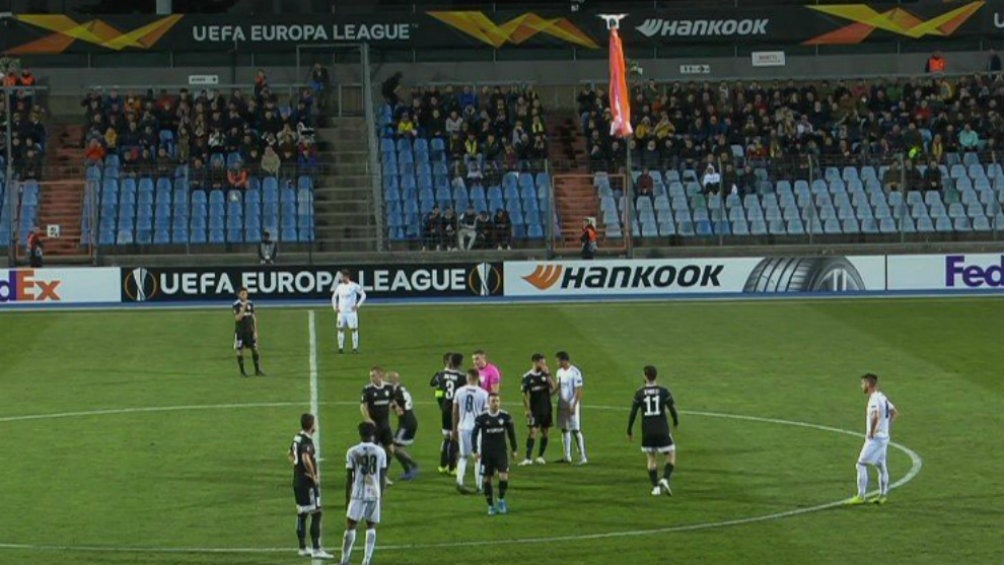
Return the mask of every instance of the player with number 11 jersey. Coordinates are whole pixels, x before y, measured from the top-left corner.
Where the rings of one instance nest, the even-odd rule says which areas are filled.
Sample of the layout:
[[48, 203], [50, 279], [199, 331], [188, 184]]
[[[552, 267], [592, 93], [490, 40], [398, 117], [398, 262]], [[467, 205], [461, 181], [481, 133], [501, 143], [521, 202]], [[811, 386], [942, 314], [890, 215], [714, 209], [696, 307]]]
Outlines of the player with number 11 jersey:
[[[643, 368], [646, 384], [635, 392], [630, 414], [627, 431], [627, 438], [631, 442], [633, 434], [633, 425], [638, 412], [642, 411], [642, 451], [647, 455], [647, 466], [652, 488], [652, 495], [657, 496], [664, 493], [671, 496], [670, 479], [675, 466], [676, 459], [675, 455], [676, 447], [669, 428], [666, 412], [671, 413], [674, 428], [678, 427], [678, 416], [672, 394], [667, 388], [657, 384], [657, 369], [650, 365]], [[665, 456], [664, 474], [662, 480], [658, 479], [657, 462], [656, 456], [661, 453]]]

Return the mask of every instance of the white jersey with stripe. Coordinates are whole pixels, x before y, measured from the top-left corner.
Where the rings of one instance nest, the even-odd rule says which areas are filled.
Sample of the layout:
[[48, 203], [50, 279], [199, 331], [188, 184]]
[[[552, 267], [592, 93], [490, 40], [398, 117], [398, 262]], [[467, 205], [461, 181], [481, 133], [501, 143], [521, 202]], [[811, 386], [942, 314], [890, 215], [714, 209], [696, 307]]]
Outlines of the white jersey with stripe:
[[353, 308], [359, 307], [365, 302], [366, 294], [362, 287], [356, 282], [343, 283], [337, 285], [332, 296], [332, 306], [335, 311], [339, 313], [349, 313], [353, 312]]

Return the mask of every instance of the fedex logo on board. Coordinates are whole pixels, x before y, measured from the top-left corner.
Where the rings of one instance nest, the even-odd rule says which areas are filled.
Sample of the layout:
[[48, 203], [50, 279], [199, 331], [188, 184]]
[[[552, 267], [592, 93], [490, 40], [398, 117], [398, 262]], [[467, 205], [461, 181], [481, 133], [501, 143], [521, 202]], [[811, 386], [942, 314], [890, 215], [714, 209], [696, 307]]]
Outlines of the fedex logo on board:
[[60, 297], [57, 290], [62, 281], [58, 279], [52, 280], [44, 280], [36, 278], [36, 271], [32, 269], [20, 269], [18, 270], [8, 270], [6, 278], [0, 271], [0, 303], [13, 302], [27, 302], [60, 301]]
[[1001, 255], [999, 264], [995, 264], [985, 267], [978, 265], [966, 265], [965, 255], [948, 255], [946, 259], [946, 287], [955, 287], [958, 281], [966, 287], [975, 288], [981, 287], [1004, 288], [1004, 255]]

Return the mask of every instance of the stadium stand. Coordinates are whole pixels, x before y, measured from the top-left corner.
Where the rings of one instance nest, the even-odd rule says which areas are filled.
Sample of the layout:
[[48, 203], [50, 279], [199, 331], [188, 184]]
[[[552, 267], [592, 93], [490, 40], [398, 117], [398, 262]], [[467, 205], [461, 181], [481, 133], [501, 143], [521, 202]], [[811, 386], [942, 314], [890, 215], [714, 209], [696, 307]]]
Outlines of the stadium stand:
[[[12, 99], [8, 100], [4, 92], [0, 91], [0, 142], [0, 248], [11, 245], [11, 224], [17, 221], [16, 232], [18, 240], [15, 244], [25, 242], [29, 231], [34, 227], [38, 219], [38, 209], [41, 197], [38, 181], [42, 179], [46, 142], [46, 130], [44, 123], [47, 113], [43, 98], [37, 91], [20, 89], [12, 92]], [[11, 86], [32, 87], [36, 82], [28, 69], [21, 69], [21, 73], [11, 82]], [[11, 164], [12, 178], [7, 178], [6, 145], [7, 127], [11, 128]], [[6, 120], [8, 103], [11, 117], [9, 125]]]
[[[544, 122], [544, 110], [539, 97], [532, 86], [482, 86], [479, 92], [473, 85], [452, 86], [433, 86], [412, 90], [409, 104], [382, 104], [378, 119], [384, 205], [388, 236], [391, 241], [416, 241], [423, 237], [423, 226], [438, 222], [430, 213], [434, 209], [464, 211], [469, 205], [493, 218], [503, 209], [511, 222], [511, 237], [515, 240], [539, 240], [544, 238], [551, 178], [546, 169], [548, 138]], [[508, 237], [486, 238], [485, 245], [508, 246]], [[490, 233], [496, 233], [496, 221], [488, 228]]]
[[634, 136], [628, 147], [609, 137], [609, 103], [604, 91], [585, 87], [578, 97], [578, 109], [606, 233], [614, 238], [623, 231], [625, 199], [607, 173], [623, 171], [627, 151], [632, 151], [632, 177], [637, 180], [643, 167], [653, 183], [653, 196], [637, 196], [632, 233], [635, 237], [777, 236], [815, 234], [968, 233], [1004, 225], [1004, 177], [994, 150], [1004, 141], [1004, 121], [996, 110], [1004, 100], [1004, 83], [998, 74], [959, 77], [922, 77], [900, 80], [772, 83], [676, 83], [663, 87], [652, 81], [633, 90]]
[[[260, 73], [252, 95], [235, 89], [228, 97], [221, 92], [181, 90], [177, 93], [147, 91], [145, 95], [91, 92], [83, 101], [87, 130], [85, 136], [88, 191], [96, 196], [88, 198], [83, 213], [82, 241], [89, 241], [96, 227], [98, 245], [238, 244], [258, 242], [264, 229], [283, 242], [311, 242], [315, 239], [313, 182], [318, 168], [313, 134], [316, 114], [312, 90], [306, 87], [282, 102], [270, 89], [264, 74]], [[89, 225], [96, 216], [97, 226]]]

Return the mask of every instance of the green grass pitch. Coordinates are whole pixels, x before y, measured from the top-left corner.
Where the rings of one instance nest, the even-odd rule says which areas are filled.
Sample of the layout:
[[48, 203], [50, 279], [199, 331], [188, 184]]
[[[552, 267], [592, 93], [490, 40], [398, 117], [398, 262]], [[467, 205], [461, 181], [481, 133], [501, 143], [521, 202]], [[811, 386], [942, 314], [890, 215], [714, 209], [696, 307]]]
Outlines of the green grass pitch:
[[[420, 427], [414, 452], [423, 466], [418, 481], [394, 485], [386, 493], [375, 564], [767, 563], [776, 564], [921, 563], [999, 564], [1004, 558], [1004, 302], [996, 298], [764, 302], [691, 302], [460, 306], [366, 306], [361, 313], [363, 354], [337, 356], [331, 310], [316, 308], [325, 546], [337, 555], [343, 528], [344, 451], [355, 441], [359, 393], [373, 364], [400, 371], [416, 399]], [[60, 563], [247, 564], [304, 563], [295, 553], [294, 513], [286, 448], [310, 399], [308, 315], [305, 309], [275, 309], [259, 304], [265, 378], [240, 379], [231, 350], [232, 322], [227, 306], [211, 310], [0, 313], [0, 564]], [[483, 347], [504, 372], [503, 403], [522, 422], [517, 383], [535, 350], [549, 357], [566, 348], [585, 375], [583, 426], [591, 462], [586, 466], [513, 467], [507, 516], [487, 517], [483, 498], [456, 494], [451, 478], [436, 475], [440, 423], [428, 381], [447, 349], [469, 353]], [[803, 422], [862, 434], [865, 402], [857, 377], [872, 370], [901, 413], [892, 438], [920, 455], [924, 465], [915, 478], [892, 492], [887, 506], [835, 507], [777, 517], [851, 496], [861, 437], [817, 428], [699, 414], [707, 412]], [[644, 364], [656, 364], [682, 410], [673, 498], [650, 496], [643, 455], [624, 436], [629, 403]], [[890, 449], [892, 480], [906, 477], [914, 463], [904, 451]], [[560, 433], [549, 446], [548, 461], [560, 453]]]

